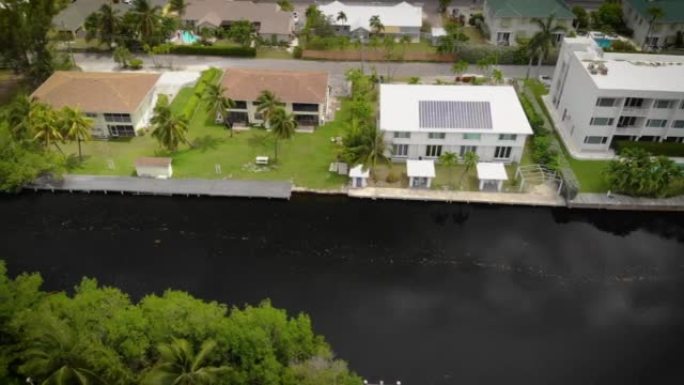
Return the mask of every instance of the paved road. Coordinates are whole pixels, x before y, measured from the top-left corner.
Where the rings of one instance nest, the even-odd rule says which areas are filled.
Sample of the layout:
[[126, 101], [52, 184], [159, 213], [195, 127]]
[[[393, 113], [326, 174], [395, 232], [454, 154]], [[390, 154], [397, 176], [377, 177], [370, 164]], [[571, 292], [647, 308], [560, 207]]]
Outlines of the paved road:
[[[324, 71], [334, 75], [341, 75], [351, 68], [357, 68], [362, 64], [358, 62], [338, 62], [293, 60], [283, 59], [257, 59], [229, 58], [205, 56], [169, 55], [164, 57], [164, 61], [171, 60], [175, 70], [184, 70], [189, 71], [205, 69], [209, 67], [226, 68], [253, 68], [287, 70], [314, 71]], [[368, 72], [373, 65], [380, 74], [385, 74], [389, 69], [395, 77], [426, 76], [447, 76], [452, 75], [450, 63], [396, 63], [392, 64], [376, 63], [365, 63], [364, 67]], [[107, 72], [116, 70], [116, 66], [110, 54], [88, 54], [80, 53], [74, 55], [77, 64], [85, 71], [103, 71]], [[506, 77], [525, 77], [526, 66], [503, 65], [499, 67]], [[541, 75], [552, 75], [554, 66], [542, 66]], [[481, 73], [475, 66], [470, 66], [468, 73]], [[145, 58], [145, 66], [151, 65], [151, 60]], [[537, 70], [532, 70], [533, 76]]]

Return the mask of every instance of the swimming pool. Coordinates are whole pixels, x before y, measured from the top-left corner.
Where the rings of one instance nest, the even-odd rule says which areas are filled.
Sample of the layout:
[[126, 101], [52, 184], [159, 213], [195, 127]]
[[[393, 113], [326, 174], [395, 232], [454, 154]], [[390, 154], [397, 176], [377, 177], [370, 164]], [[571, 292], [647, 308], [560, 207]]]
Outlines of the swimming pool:
[[191, 44], [195, 43], [198, 39], [198, 37], [191, 32], [189, 31], [183, 31], [181, 35], [181, 36], [183, 43], [187, 44]]
[[595, 42], [597, 43], [599, 47], [604, 48], [610, 48], [612, 44], [613, 39], [605, 38], [594, 38]]

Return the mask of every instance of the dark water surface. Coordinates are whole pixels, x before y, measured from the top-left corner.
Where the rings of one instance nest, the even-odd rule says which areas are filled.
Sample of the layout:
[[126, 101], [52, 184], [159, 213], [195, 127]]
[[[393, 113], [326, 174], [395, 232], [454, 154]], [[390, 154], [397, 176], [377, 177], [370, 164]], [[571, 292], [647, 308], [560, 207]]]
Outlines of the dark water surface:
[[69, 289], [84, 275], [97, 277], [102, 283], [120, 287], [135, 297], [169, 288], [185, 290], [197, 296], [233, 304], [254, 303], [268, 296], [278, 308], [311, 313], [316, 330], [325, 335], [340, 357], [349, 361], [352, 368], [373, 382], [401, 380], [404, 385], [459, 384], [675, 384], [684, 383], [684, 220], [683, 214], [643, 214], [353, 200], [339, 198], [299, 196], [289, 202], [108, 196], [32, 194], [0, 198], [0, 258], [6, 259], [11, 273], [38, 271], [44, 275], [47, 289]]

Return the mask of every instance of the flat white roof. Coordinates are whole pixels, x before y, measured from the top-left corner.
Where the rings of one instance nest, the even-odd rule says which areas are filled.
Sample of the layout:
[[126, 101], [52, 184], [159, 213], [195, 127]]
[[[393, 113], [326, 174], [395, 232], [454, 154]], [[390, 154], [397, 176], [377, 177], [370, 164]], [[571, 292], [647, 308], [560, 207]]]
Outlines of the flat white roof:
[[480, 180], [508, 180], [508, 176], [504, 164], [499, 162], [479, 162], [476, 166], [478, 178]]
[[[383, 3], [365, 4], [359, 3], [347, 4], [337, 1], [331, 3], [319, 6], [319, 10], [325, 15], [330, 17], [333, 25], [349, 25], [351, 31], [361, 28], [370, 31], [370, 17], [378, 15], [381, 22], [385, 27], [422, 27], [422, 6], [417, 6], [404, 2], [397, 4], [381, 4]], [[343, 12], [348, 20], [337, 20], [337, 19], [339, 12]]]
[[349, 177], [354, 178], [368, 178], [370, 174], [369, 169], [363, 169], [363, 165], [359, 164], [349, 170]]
[[435, 178], [435, 169], [433, 160], [406, 160], [407, 177], [424, 177]]
[[513, 86], [470, 86], [381, 84], [380, 89], [380, 129], [388, 131], [454, 132], [485, 133], [533, 134]]

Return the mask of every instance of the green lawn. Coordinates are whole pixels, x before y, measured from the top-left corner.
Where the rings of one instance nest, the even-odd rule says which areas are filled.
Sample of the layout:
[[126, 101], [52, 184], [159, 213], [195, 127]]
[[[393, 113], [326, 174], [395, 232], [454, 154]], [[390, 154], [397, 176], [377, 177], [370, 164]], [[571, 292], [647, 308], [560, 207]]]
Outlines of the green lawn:
[[284, 48], [278, 47], [271, 47], [261, 46], [257, 50], [256, 58], [261, 59], [292, 59], [292, 54]]
[[487, 44], [487, 40], [484, 37], [481, 32], [477, 27], [471, 26], [465, 26], [462, 30], [462, 31], [465, 35], [469, 37], [468, 43], [473, 44]]
[[171, 103], [170, 106], [171, 111], [175, 114], [180, 114], [190, 98], [194, 95], [194, 87], [185, 87], [180, 90]]
[[[173, 157], [174, 178], [203, 178], [216, 179], [229, 178], [248, 179], [291, 180], [298, 186], [313, 188], [336, 188], [346, 184], [346, 177], [330, 173], [327, 169], [336, 156], [337, 146], [331, 142], [329, 138], [342, 135], [343, 127], [339, 121], [334, 121], [318, 128], [313, 134], [305, 133], [296, 133], [292, 139], [280, 142], [278, 162], [268, 167], [258, 167], [254, 165], [254, 158], [259, 155], [266, 155], [273, 159], [274, 151], [273, 143], [263, 139], [265, 131], [258, 129], [236, 132], [232, 138], [225, 128], [214, 124], [204, 105], [200, 105], [190, 121], [189, 136], [192, 146], [184, 146], [175, 153], [169, 155]], [[92, 141], [83, 144], [84, 162], [69, 172], [80, 174], [107, 175], [134, 175], [134, 159], [143, 156], [170, 156], [159, 149], [156, 140], [147, 132], [144, 136], [139, 136], [128, 140]], [[189, 96], [187, 89], [183, 89], [172, 103], [172, 108], [179, 111]], [[69, 143], [64, 149], [66, 153], [77, 154], [77, 144]], [[222, 173], [218, 175], [215, 171], [215, 164], [220, 164]], [[338, 115], [342, 116], [347, 112], [343, 109]], [[110, 162], [114, 164], [114, 169], [109, 169]]]

